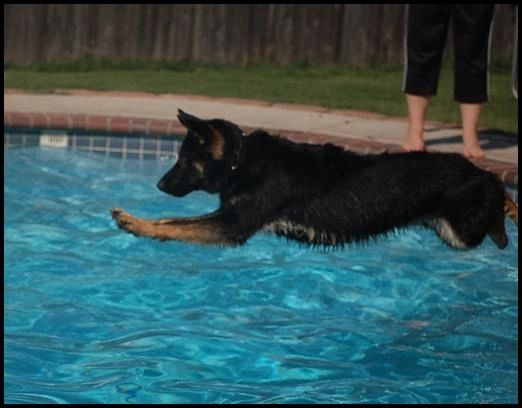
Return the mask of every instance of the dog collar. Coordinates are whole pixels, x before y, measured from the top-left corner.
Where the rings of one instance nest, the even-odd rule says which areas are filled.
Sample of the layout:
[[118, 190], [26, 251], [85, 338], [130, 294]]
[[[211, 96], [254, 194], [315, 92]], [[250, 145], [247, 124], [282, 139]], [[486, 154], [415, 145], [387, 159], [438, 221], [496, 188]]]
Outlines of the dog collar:
[[242, 145], [242, 139], [245, 135], [243, 132], [242, 134], [239, 138], [239, 142], [236, 147], [234, 151], [234, 162], [231, 167], [231, 170], [235, 171], [239, 167], [240, 157]]

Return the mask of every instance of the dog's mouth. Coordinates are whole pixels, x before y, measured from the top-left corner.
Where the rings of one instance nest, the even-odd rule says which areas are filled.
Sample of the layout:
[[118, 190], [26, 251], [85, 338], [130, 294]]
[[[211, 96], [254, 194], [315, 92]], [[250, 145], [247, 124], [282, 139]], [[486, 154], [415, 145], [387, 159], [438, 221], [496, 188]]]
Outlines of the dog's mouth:
[[174, 187], [168, 183], [163, 179], [161, 179], [157, 184], [157, 188], [161, 191], [169, 195], [176, 197], [183, 197], [190, 193], [193, 190], [189, 188], [178, 187]]

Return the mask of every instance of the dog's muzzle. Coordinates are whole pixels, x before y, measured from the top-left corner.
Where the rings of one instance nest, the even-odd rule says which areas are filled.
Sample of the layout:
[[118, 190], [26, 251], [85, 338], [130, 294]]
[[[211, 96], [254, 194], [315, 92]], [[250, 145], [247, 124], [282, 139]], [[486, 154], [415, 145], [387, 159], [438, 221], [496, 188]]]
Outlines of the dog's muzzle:
[[163, 179], [161, 180], [157, 183], [157, 188], [162, 191], [165, 192], [166, 192], [165, 190], [167, 186], [167, 184]]

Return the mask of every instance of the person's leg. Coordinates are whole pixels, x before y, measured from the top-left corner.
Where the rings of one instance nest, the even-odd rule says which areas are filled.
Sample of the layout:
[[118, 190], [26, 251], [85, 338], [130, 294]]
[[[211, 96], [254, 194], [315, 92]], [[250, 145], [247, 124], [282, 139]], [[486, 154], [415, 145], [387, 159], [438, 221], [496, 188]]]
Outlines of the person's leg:
[[429, 96], [422, 96], [406, 94], [408, 110], [408, 134], [406, 142], [402, 147], [407, 151], [421, 151], [425, 150], [425, 147], [423, 139], [423, 134], [426, 112], [429, 104], [430, 98]]
[[462, 121], [463, 139], [463, 154], [469, 158], [481, 158], [486, 155], [479, 145], [478, 136], [478, 126], [481, 109], [481, 104], [489, 101], [489, 64], [492, 21], [494, 8], [494, 4], [457, 4], [452, 6], [455, 52], [455, 88], [454, 99], [459, 102]]
[[480, 146], [478, 139], [478, 124], [481, 108], [481, 104], [464, 104], [460, 104], [460, 111], [462, 120], [463, 140], [463, 155], [468, 158], [474, 158], [476, 159], [485, 157], [485, 153]]
[[449, 6], [437, 4], [409, 4], [407, 9], [404, 46], [405, 52], [403, 90], [406, 94], [409, 119], [409, 125], [407, 138], [403, 148], [408, 151], [424, 150], [423, 132], [425, 117], [431, 96], [436, 95], [440, 69], [449, 18]]

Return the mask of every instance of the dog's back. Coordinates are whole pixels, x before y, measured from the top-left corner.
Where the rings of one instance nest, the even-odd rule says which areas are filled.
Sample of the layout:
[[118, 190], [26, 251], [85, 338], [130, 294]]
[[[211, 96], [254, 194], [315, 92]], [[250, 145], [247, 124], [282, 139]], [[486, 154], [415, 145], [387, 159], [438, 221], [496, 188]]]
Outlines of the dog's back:
[[[426, 225], [436, 230], [443, 240], [453, 247], [462, 248], [478, 245], [499, 219], [503, 219], [503, 186], [496, 176], [478, 168], [458, 154], [428, 153], [424, 152], [374, 155], [361, 156], [332, 145], [317, 145], [297, 144], [259, 132], [246, 142], [248, 155], [245, 166], [253, 168], [248, 178], [274, 183], [272, 193], [266, 200], [277, 201], [279, 205], [264, 226], [264, 230], [306, 243], [329, 245], [337, 245], [366, 239], [372, 236], [417, 223]], [[249, 189], [255, 194], [250, 184]]]

